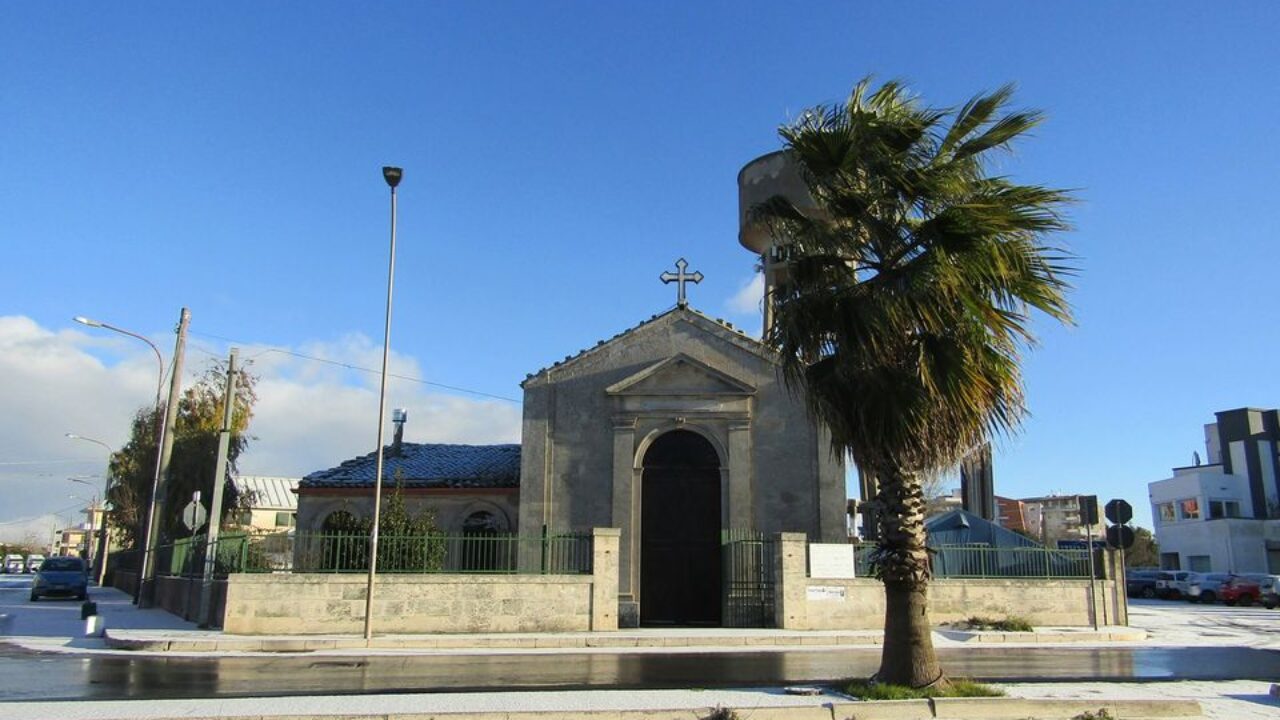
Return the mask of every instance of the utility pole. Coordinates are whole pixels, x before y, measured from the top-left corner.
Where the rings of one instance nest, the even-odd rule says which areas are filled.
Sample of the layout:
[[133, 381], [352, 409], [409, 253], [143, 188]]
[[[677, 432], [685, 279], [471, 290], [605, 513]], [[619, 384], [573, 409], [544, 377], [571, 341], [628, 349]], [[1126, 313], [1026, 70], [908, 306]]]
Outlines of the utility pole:
[[205, 560], [202, 581], [198, 621], [201, 628], [208, 628], [211, 624], [212, 587], [217, 553], [217, 546], [223, 500], [223, 495], [233, 420], [236, 393], [238, 348], [232, 347], [229, 355], [224, 405], [223, 423], [220, 433], [214, 473], [210, 508], [206, 528]]
[[135, 602], [143, 609], [154, 605], [155, 561], [155, 550], [159, 543], [164, 492], [168, 488], [170, 463], [174, 441], [174, 431], [181, 391], [181, 382], [186, 336], [190, 320], [190, 311], [184, 307], [181, 311], [177, 333], [168, 400], [162, 423], [161, 444], [158, 461], [158, 471], [153, 484], [144, 541], [144, 554]]

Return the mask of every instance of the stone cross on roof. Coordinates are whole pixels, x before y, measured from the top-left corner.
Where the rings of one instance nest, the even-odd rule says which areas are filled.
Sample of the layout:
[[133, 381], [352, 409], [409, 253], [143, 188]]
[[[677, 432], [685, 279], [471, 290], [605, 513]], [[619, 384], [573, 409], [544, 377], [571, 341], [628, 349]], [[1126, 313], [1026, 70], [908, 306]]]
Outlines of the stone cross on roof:
[[685, 283], [690, 282], [696, 284], [700, 283], [704, 276], [699, 272], [688, 274], [685, 271], [688, 266], [687, 262], [683, 257], [676, 261], [677, 272], [664, 271], [659, 277], [665, 285], [675, 281], [678, 285], [678, 307], [687, 307]]

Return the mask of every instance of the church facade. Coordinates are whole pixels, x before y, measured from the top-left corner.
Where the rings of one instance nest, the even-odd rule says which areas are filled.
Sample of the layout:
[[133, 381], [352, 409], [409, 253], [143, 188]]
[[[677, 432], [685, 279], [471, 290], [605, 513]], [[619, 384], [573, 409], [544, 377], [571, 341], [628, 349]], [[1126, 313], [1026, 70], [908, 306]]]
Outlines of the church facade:
[[[411, 512], [432, 508], [444, 533], [463, 533], [482, 520], [493, 524], [483, 529], [532, 535], [610, 527], [620, 529], [618, 589], [620, 625], [721, 625], [722, 589], [721, 542], [726, 532], [804, 532], [812, 542], [846, 542], [844, 464], [831, 450], [829, 433], [810, 418], [801, 398], [784, 384], [777, 362], [759, 341], [682, 303], [671, 309], [525, 379], [521, 445], [517, 446], [468, 446], [401, 443], [399, 437], [387, 450], [384, 484], [399, 477]], [[299, 484], [298, 530], [316, 533], [334, 525], [339, 513], [368, 516], [372, 511], [372, 453], [310, 475]]]
[[724, 323], [681, 305], [525, 380], [519, 514], [521, 528], [620, 528], [619, 619], [624, 624], [718, 624], [720, 620], [720, 541], [723, 531], [803, 532], [814, 542], [846, 542], [844, 463], [831, 452], [829, 434], [809, 417], [801, 399], [784, 385], [776, 362], [762, 344]]

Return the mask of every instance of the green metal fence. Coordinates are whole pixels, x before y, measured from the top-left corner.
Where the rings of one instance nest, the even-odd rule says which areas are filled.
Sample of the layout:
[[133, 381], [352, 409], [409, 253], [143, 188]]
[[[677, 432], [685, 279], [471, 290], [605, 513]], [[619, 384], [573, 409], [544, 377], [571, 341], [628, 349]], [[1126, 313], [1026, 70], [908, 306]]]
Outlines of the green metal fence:
[[[548, 574], [590, 574], [592, 570], [592, 537], [590, 533], [547, 533], [533, 537], [508, 534], [484, 533], [459, 535], [378, 536], [378, 573], [449, 573], [514, 574], [521, 572]], [[288, 572], [325, 573], [367, 572], [370, 536], [363, 534], [341, 533], [294, 533], [259, 535], [222, 533], [217, 540], [215, 571], [220, 576], [233, 573]], [[175, 576], [195, 576], [203, 573], [205, 537], [195, 536], [157, 547], [156, 574]]]
[[758, 531], [731, 529], [721, 532], [723, 593], [722, 624], [726, 627], [773, 627], [775, 623], [775, 591], [776, 539]]
[[[1090, 577], [1089, 549], [1053, 549], [1038, 547], [995, 547], [983, 544], [930, 546], [932, 573], [935, 578], [1086, 579]], [[855, 573], [862, 578], [872, 576], [876, 544], [860, 543], [855, 546]], [[1102, 569], [1102, 562], [1095, 562], [1095, 568]]]

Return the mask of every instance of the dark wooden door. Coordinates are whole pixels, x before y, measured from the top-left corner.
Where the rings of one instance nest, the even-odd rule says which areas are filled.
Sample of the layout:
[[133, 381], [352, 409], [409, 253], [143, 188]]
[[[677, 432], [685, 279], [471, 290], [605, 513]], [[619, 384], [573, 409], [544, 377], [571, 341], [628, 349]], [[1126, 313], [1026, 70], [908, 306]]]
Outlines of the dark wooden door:
[[719, 625], [721, 621], [721, 568], [720, 535], [721, 509], [720, 462], [715, 450], [705, 438], [691, 431], [678, 430], [662, 435], [646, 452], [643, 466], [641, 508], [641, 623], [648, 625]]

